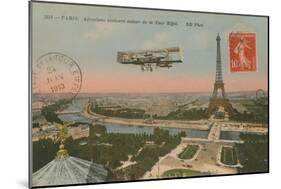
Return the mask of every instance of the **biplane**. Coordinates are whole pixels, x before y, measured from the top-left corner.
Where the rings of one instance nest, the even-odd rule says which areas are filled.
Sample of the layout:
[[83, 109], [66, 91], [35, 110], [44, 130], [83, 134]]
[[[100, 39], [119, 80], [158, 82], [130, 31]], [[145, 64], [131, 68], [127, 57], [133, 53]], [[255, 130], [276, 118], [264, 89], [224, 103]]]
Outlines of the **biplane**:
[[153, 71], [153, 66], [154, 64], [155, 68], [159, 67], [164, 68], [170, 68], [172, 67], [174, 63], [182, 63], [183, 61], [181, 49], [178, 47], [170, 47], [172, 48], [167, 48], [151, 50], [130, 51], [126, 51], [118, 52], [117, 55], [117, 62], [118, 62], [122, 64], [127, 64], [138, 65], [140, 66], [142, 71]]

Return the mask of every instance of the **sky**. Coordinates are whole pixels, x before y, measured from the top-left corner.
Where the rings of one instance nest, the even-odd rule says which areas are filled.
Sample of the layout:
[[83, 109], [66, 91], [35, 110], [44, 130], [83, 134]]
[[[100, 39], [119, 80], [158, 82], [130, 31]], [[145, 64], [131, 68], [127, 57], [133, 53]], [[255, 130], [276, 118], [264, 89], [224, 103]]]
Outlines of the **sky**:
[[[147, 10], [104, 7], [41, 3], [33, 3], [32, 30], [32, 52], [33, 66], [39, 57], [49, 52], [59, 52], [67, 55], [77, 62], [82, 71], [82, 86], [80, 92], [92, 93], [152, 93], [175, 92], [211, 92], [214, 86], [216, 66], [216, 37], [219, 32], [221, 39], [221, 48], [223, 77], [226, 91], [244, 91], [262, 89], [267, 90], [268, 55], [267, 50], [267, 19], [263, 17], [209, 14], [186, 12], [180, 12]], [[171, 68], [158, 68], [152, 72], [142, 72], [140, 66], [119, 64], [116, 60], [118, 51], [166, 48], [167, 47], [180, 47], [183, 51], [183, 64], [176, 64]], [[257, 45], [257, 72], [230, 72], [228, 37], [230, 32], [255, 32]], [[84, 22], [83, 17], [111, 19], [129, 19], [153, 21], [176, 21], [178, 26], [140, 24]], [[77, 16], [78, 21], [69, 21], [44, 19], [45, 15], [62, 16]], [[196, 22], [204, 25], [202, 27], [187, 27], [186, 22]]]

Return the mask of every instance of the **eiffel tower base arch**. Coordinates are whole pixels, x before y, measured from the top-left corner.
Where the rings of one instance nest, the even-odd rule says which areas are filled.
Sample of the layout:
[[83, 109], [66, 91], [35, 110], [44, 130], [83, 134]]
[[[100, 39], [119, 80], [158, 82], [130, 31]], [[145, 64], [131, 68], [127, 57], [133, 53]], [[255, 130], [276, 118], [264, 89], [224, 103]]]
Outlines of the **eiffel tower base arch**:
[[230, 115], [234, 114], [234, 110], [229, 100], [225, 98], [211, 98], [209, 102], [207, 113], [209, 115], [213, 114], [219, 107], [223, 107], [227, 113], [228, 112]]

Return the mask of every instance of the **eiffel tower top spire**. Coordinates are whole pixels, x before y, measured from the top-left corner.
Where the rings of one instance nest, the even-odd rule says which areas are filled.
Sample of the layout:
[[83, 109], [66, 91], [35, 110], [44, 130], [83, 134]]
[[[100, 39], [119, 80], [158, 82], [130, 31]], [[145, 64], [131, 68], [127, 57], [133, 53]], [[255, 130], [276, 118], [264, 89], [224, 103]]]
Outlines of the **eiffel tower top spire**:
[[221, 37], [220, 39], [219, 33], [216, 38], [217, 44], [217, 55], [216, 60], [217, 58], [216, 63], [216, 77], [215, 82], [218, 83], [223, 83], [222, 67], [221, 60], [221, 52], [220, 43]]

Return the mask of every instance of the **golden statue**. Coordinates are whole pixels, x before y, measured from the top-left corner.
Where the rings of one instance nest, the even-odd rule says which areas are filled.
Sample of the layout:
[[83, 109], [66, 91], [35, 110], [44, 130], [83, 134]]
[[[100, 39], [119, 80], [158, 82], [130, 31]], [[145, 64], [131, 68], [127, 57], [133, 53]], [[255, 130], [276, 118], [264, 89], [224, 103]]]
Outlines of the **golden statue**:
[[56, 127], [57, 127], [59, 131], [57, 135], [57, 137], [54, 142], [55, 143], [60, 143], [58, 152], [57, 153], [56, 158], [54, 159], [59, 160], [63, 160], [67, 158], [69, 156], [67, 151], [68, 150], [64, 149], [64, 143], [68, 136], [68, 131], [67, 126], [69, 125], [65, 124], [57, 124]]

